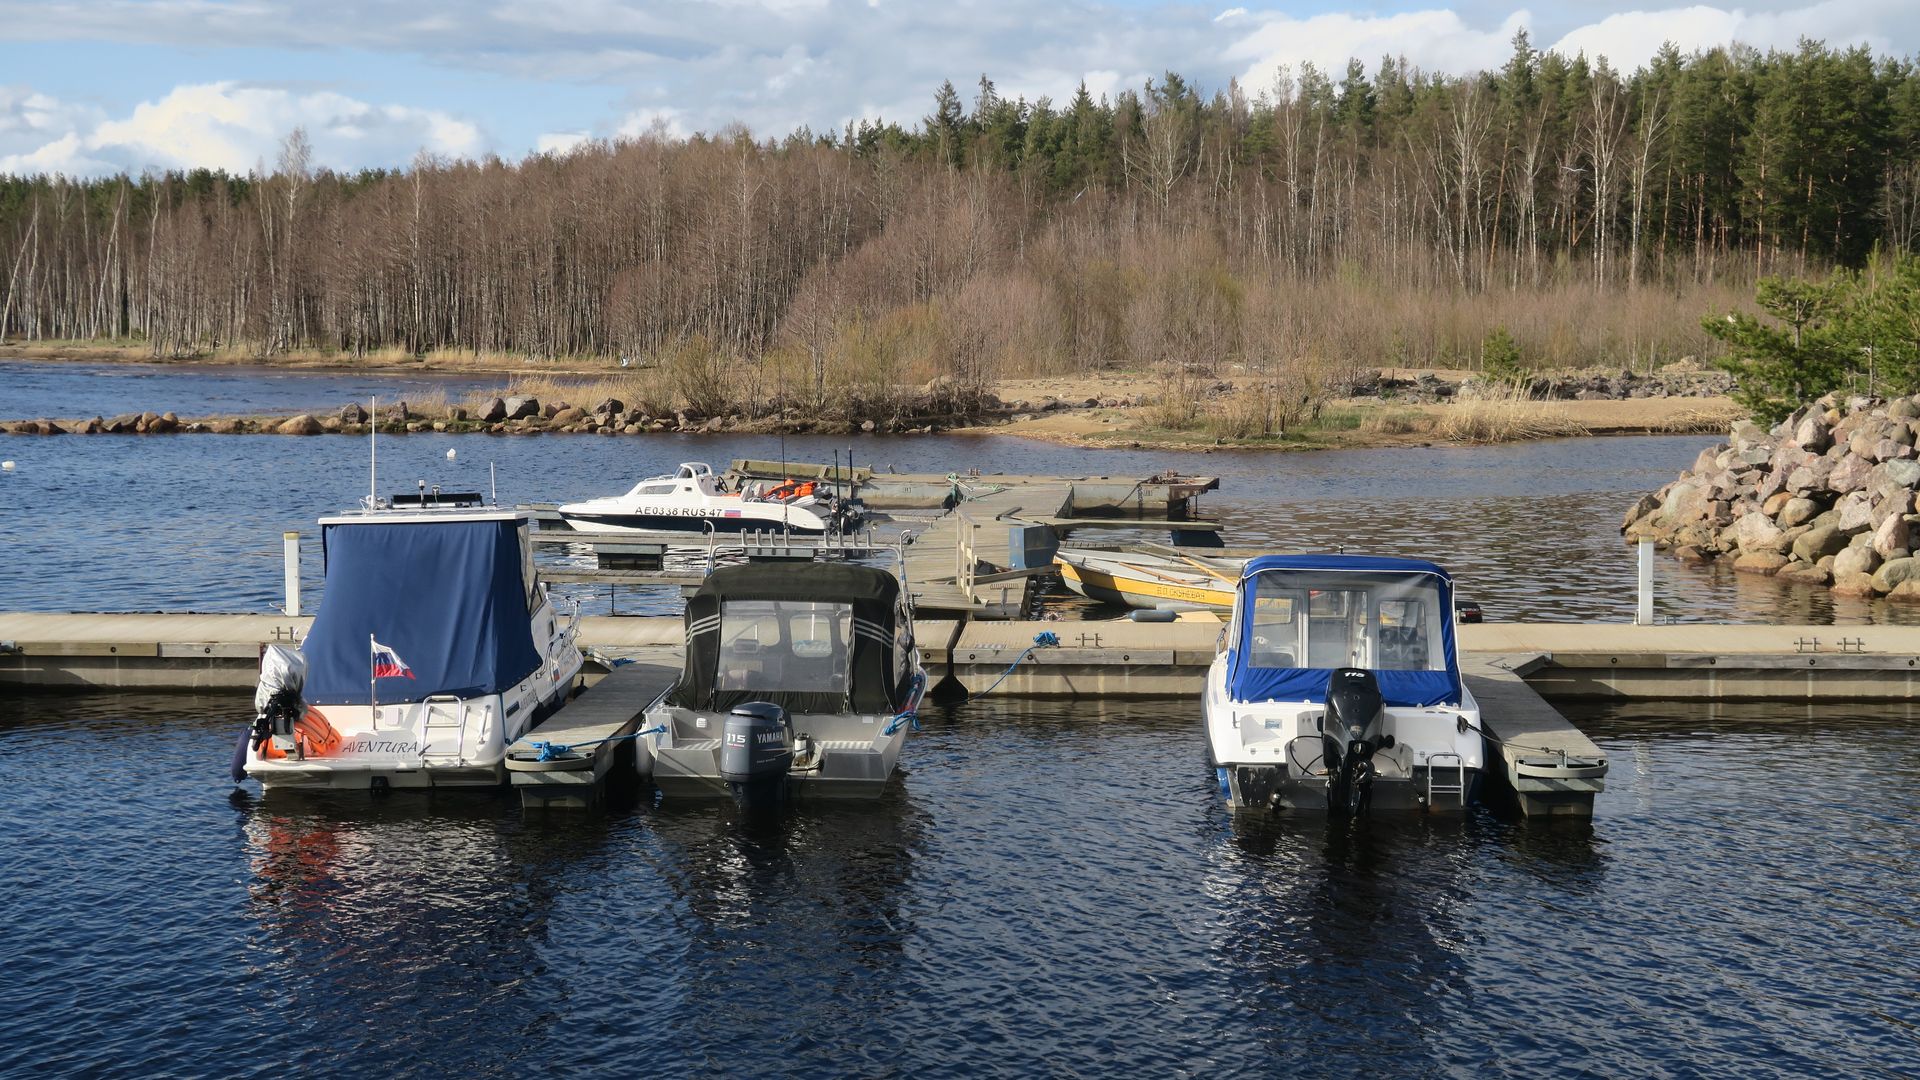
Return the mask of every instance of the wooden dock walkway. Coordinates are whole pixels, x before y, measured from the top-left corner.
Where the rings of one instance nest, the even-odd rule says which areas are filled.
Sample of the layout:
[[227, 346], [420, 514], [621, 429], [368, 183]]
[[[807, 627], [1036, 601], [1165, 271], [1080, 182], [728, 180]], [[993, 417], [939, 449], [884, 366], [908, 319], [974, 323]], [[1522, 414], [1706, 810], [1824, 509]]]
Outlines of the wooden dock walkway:
[[619, 666], [508, 748], [506, 765], [512, 785], [521, 796], [523, 807], [589, 807], [599, 800], [607, 774], [621, 757], [622, 741], [637, 731], [646, 711], [664, 696], [680, 675], [680, 668], [646, 663], [630, 663]]
[[1524, 676], [1551, 662], [1546, 653], [1470, 655], [1462, 659], [1462, 676], [1481, 709], [1481, 725], [1488, 738], [1487, 781], [1511, 793], [1524, 815], [1592, 817], [1594, 796], [1604, 790], [1608, 761], [1603, 751], [1524, 681]]
[[1026, 582], [1020, 578], [1004, 578], [990, 582], [980, 580], [1011, 569], [1011, 527], [1030, 520], [1064, 515], [1072, 503], [1072, 481], [1025, 482], [1020, 478], [992, 477], [968, 482], [984, 485], [957, 507], [914, 537], [905, 554], [906, 576], [917, 612], [945, 615], [1015, 617], [1023, 605]]

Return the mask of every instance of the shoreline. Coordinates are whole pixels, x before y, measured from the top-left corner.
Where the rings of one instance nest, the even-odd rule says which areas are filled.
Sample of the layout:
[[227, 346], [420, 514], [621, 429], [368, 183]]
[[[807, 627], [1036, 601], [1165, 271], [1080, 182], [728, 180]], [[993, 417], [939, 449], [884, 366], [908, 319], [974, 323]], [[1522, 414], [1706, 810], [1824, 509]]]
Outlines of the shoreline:
[[[688, 407], [625, 403], [632, 380], [653, 370], [496, 367], [477, 363], [438, 367], [430, 360], [302, 354], [154, 359], [136, 344], [0, 343], [0, 359], [39, 363], [134, 363], [164, 367], [260, 367], [315, 374], [501, 376], [502, 387], [454, 402], [435, 389], [416, 402], [382, 403], [377, 426], [381, 434], [438, 433], [643, 435], [652, 433], [782, 435], [1003, 435], [1080, 448], [1203, 453], [1218, 451], [1285, 453], [1333, 449], [1411, 448], [1527, 442], [1568, 437], [1722, 433], [1743, 413], [1728, 397], [1717, 394], [1667, 392], [1670, 385], [1686, 386], [1686, 374], [1626, 393], [1627, 373], [1614, 374], [1613, 392], [1537, 397], [1504, 390], [1471, 394], [1474, 373], [1455, 369], [1385, 369], [1361, 392], [1326, 400], [1281, 435], [1237, 435], [1221, 415], [1241, 408], [1244, 389], [1216, 380], [1192, 400], [1186, 427], [1165, 428], [1164, 389], [1151, 373], [1124, 372], [998, 379], [985, 394], [960, 393], [945, 376], [916, 389], [905, 384], [886, 418], [818, 420], [793, 407], [770, 413], [753, 404], [711, 416]], [[12, 434], [364, 434], [369, 426], [363, 405], [350, 402], [327, 411], [281, 411], [229, 414], [124, 413], [115, 416], [0, 418], [0, 432]], [[1532, 378], [1539, 385], [1607, 384], [1607, 374], [1538, 372]], [[561, 399], [599, 402], [590, 409]], [[659, 396], [642, 390], [641, 402]]]

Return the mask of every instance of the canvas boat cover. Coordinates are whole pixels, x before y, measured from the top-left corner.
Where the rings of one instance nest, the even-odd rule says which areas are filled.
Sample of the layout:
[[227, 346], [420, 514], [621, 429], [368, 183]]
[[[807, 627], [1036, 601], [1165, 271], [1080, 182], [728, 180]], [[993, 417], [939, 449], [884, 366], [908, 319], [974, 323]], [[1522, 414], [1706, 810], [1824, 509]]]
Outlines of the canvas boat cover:
[[[724, 711], [749, 701], [769, 701], [795, 713], [887, 714], [904, 706], [908, 685], [898, 653], [910, 642], [911, 629], [900, 606], [900, 584], [893, 574], [876, 568], [836, 563], [767, 563], [717, 568], [688, 601], [685, 614], [686, 650], [683, 676], [670, 697], [670, 704], [695, 710]], [[843, 637], [839, 619], [822, 620], [835, 640], [822, 643], [828, 655], [846, 666], [841, 676], [815, 669], [809, 676], [790, 678], [776, 689], [723, 687], [719, 671], [723, 650], [723, 615], [728, 604], [765, 606], [769, 602], [797, 605], [845, 605], [851, 609]]]
[[482, 520], [437, 520], [344, 522], [324, 525], [325, 584], [322, 602], [302, 651], [308, 664], [304, 695], [313, 704], [368, 703], [372, 664], [369, 636], [392, 649], [415, 677], [385, 677], [375, 680], [380, 704], [416, 702], [436, 693], [470, 697], [493, 695], [517, 684], [538, 668], [542, 660], [533, 640], [517, 518]]
[[1228, 657], [1228, 693], [1233, 701], [1323, 702], [1333, 667], [1262, 667], [1255, 662], [1253, 645], [1254, 619], [1241, 617], [1263, 573], [1314, 572], [1430, 575], [1439, 588], [1439, 620], [1444, 670], [1374, 670], [1385, 705], [1415, 707], [1461, 703], [1462, 697], [1455, 638], [1452, 578], [1441, 566], [1424, 560], [1383, 557], [1318, 554], [1314, 555], [1273, 555], [1254, 558], [1243, 568], [1236, 604], [1237, 634]]

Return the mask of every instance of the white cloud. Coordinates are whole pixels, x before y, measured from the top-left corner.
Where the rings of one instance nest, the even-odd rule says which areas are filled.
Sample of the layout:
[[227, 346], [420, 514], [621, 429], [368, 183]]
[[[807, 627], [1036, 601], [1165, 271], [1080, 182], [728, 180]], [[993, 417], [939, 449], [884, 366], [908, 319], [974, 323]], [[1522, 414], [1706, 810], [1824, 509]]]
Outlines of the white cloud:
[[402, 164], [420, 149], [451, 157], [473, 157], [488, 147], [476, 124], [439, 111], [392, 104], [372, 104], [329, 91], [300, 94], [283, 89], [220, 82], [176, 87], [158, 100], [139, 103], [124, 117], [104, 119], [56, 135], [49, 130], [31, 146], [0, 157], [0, 172], [64, 172], [72, 174], [206, 167], [242, 174], [261, 162], [274, 163], [281, 142], [296, 126], [305, 128], [314, 147], [314, 165], [344, 170]]
[[1452, 10], [1436, 9], [1379, 16], [1333, 13], [1302, 18], [1273, 14], [1249, 18], [1256, 26], [1224, 49], [1226, 59], [1244, 62], [1242, 81], [1252, 87], [1265, 87], [1283, 64], [1296, 73], [1307, 62], [1338, 78], [1350, 58], [1358, 58], [1372, 71], [1384, 55], [1403, 56], [1421, 69], [1457, 72], [1497, 67], [1508, 57], [1512, 35], [1533, 20], [1527, 10], [1515, 11], [1498, 25], [1477, 29]]
[[[639, 135], [656, 129], [676, 138], [741, 122], [766, 139], [805, 125], [823, 133], [864, 118], [914, 125], [931, 110], [934, 89], [949, 79], [970, 105], [982, 72], [992, 76], [1002, 97], [1066, 101], [1083, 80], [1095, 96], [1113, 95], [1173, 69], [1209, 91], [1237, 77], [1252, 91], [1269, 85], [1277, 67], [1312, 62], [1337, 77], [1352, 56], [1374, 70], [1383, 55], [1403, 56], [1423, 70], [1460, 73], [1504, 64], [1516, 29], [1566, 53], [1603, 54], [1624, 70], [1643, 64], [1666, 39], [1687, 51], [1731, 42], [1790, 49], [1805, 35], [1837, 46], [1861, 42], [1895, 55], [1920, 50], [1920, 24], [1909, 0], [1743, 0], [1630, 7], [1633, 0], [1584, 5], [1552, 0], [1461, 3], [1385, 13], [1386, 4], [1298, 17], [1272, 8], [1280, 0], [1227, 0], [1219, 7], [1166, 0], [1147, 5], [1111, 0], [885, 3], [868, 0], [552, 0], [537, 4], [491, 0], [0, 0], [0, 22], [11, 49], [33, 40], [72, 50], [91, 42], [133, 43], [178, 68], [180, 86], [157, 100], [87, 109], [0, 88], [0, 169], [63, 167], [88, 171], [192, 164], [244, 169], [274, 154], [278, 140], [296, 123], [308, 126], [321, 162], [338, 168], [404, 164], [418, 147], [456, 156], [493, 149], [461, 100], [418, 73], [451, 71], [530, 90], [484, 122], [524, 133], [502, 153], [562, 151], [588, 136]], [[342, 93], [213, 81], [226, 47], [314, 57], [352, 49], [359, 81]], [[575, 103], [586, 87], [605, 102], [598, 115], [543, 112], [540, 87], [560, 84]], [[382, 90], [383, 67], [426, 89]], [[96, 80], [70, 96], [98, 97], [111, 80]], [[450, 104], [430, 108], [417, 95], [437, 92]]]
[[554, 154], [564, 156], [592, 139], [592, 133], [584, 131], [544, 133], [537, 137], [535, 151], [541, 154]]
[[1911, 23], [1912, 10], [1879, 0], [1830, 0], [1775, 12], [1759, 12], [1700, 5], [1664, 9], [1618, 12], [1570, 31], [1553, 44], [1552, 49], [1566, 55], [1605, 56], [1615, 68], [1629, 71], [1646, 64], [1665, 40], [1674, 42], [1684, 53], [1738, 41], [1761, 49], [1793, 50], [1801, 38], [1823, 40], [1835, 48], [1864, 43], [1885, 54], [1898, 49], [1888, 31]]

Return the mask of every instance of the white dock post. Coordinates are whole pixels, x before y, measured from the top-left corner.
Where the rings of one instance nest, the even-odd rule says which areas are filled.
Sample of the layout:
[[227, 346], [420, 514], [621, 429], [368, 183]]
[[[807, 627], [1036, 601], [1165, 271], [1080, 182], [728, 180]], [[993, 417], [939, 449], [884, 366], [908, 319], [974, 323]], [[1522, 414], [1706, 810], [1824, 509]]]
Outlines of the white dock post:
[[285, 579], [285, 613], [291, 617], [301, 616], [300, 597], [300, 534], [296, 531], [285, 531], [283, 535], [284, 569]]
[[1638, 544], [1638, 574], [1637, 607], [1635, 621], [1636, 625], [1652, 625], [1654, 621], [1653, 586], [1654, 556], [1655, 543], [1651, 540], [1643, 539]]

